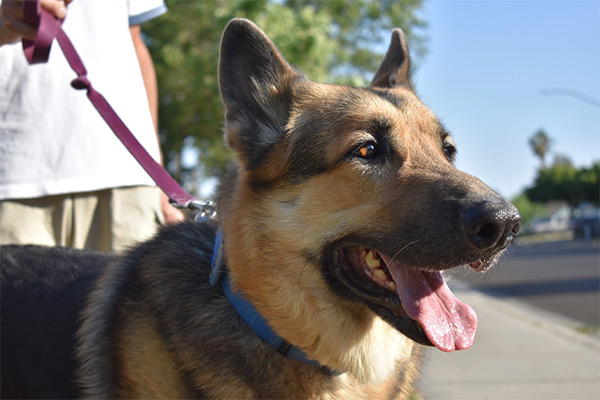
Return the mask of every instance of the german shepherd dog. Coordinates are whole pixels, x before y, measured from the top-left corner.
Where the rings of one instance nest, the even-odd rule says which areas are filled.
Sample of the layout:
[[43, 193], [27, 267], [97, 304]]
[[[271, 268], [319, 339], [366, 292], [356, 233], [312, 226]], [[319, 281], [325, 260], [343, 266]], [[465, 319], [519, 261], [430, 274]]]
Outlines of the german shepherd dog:
[[314, 83], [290, 67], [268, 37], [250, 21], [236, 18], [225, 29], [220, 47], [219, 75], [221, 95], [226, 108], [225, 140], [237, 155], [238, 166], [224, 176], [217, 197], [218, 218], [204, 223], [189, 222], [162, 229], [157, 236], [120, 256], [55, 248], [7, 246], [2, 249], [2, 393], [3, 397], [182, 398], [238, 399], [245, 398], [392, 399], [409, 397], [417, 374], [423, 347], [431, 345], [445, 352], [469, 348], [475, 338], [476, 318], [474, 311], [451, 293], [441, 272], [465, 264], [480, 272], [489, 268], [510, 243], [520, 224], [519, 212], [480, 181], [454, 168], [455, 145], [440, 121], [417, 98], [411, 84], [408, 52], [402, 30], [394, 29], [391, 44], [369, 88], [357, 88]]

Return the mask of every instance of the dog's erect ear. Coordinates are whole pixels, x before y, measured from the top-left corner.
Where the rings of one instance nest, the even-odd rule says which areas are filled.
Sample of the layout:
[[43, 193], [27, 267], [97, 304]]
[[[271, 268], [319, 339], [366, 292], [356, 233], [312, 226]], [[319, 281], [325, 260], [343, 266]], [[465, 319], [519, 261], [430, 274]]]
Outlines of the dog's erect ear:
[[410, 60], [409, 53], [404, 34], [401, 29], [397, 28], [393, 30], [391, 43], [385, 56], [376, 74], [371, 83], [371, 87], [389, 88], [404, 87], [412, 89], [410, 73]]
[[283, 135], [289, 112], [290, 95], [290, 85], [299, 75], [293, 70], [263, 31], [250, 21], [245, 19], [232, 19], [224, 30], [220, 49], [219, 72], [219, 81], [222, 100], [226, 108], [226, 116], [225, 139], [229, 146], [235, 150], [250, 169], [263, 159], [265, 154]]

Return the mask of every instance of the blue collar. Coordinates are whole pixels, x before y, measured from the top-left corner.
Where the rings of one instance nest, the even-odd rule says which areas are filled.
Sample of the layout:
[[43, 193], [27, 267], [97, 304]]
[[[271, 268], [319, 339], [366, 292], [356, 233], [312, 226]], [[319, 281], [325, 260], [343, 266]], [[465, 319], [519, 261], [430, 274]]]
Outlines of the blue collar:
[[275, 333], [268, 323], [249, 301], [240, 292], [232, 291], [230, 281], [229, 275], [224, 267], [223, 256], [223, 232], [220, 227], [217, 232], [211, 263], [210, 282], [212, 286], [216, 286], [219, 282], [229, 300], [234, 308], [251, 329], [265, 341], [280, 353], [288, 357], [319, 368], [323, 373], [331, 375], [340, 375], [341, 373], [332, 370], [327, 367], [320, 364], [315, 360], [309, 359], [305, 353], [298, 347], [292, 345]]

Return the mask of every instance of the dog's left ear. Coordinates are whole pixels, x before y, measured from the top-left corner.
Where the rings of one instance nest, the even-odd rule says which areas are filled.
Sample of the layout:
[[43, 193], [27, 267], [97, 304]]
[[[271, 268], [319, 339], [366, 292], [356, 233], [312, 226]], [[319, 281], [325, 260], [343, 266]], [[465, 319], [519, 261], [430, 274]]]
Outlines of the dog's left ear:
[[412, 90], [412, 85], [410, 73], [410, 60], [409, 53], [404, 33], [400, 28], [393, 29], [391, 43], [385, 56], [376, 74], [371, 83], [371, 87], [389, 88], [404, 87]]
[[223, 33], [220, 50], [219, 71], [219, 83], [222, 100], [226, 108], [225, 127], [225, 139], [228, 145], [236, 151], [238, 155], [248, 168], [252, 168], [262, 161], [266, 152], [283, 137], [289, 111], [291, 92], [290, 85], [299, 76], [286, 61], [267, 35], [252, 22], [245, 19], [237, 18], [230, 21]]

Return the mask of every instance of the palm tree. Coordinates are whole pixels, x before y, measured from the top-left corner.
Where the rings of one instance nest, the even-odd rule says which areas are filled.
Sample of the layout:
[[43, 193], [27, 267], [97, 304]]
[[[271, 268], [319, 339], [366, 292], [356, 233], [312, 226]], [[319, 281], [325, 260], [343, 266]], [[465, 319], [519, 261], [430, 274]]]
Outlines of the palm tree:
[[540, 159], [541, 165], [541, 169], [546, 169], [546, 156], [549, 152], [551, 145], [552, 141], [544, 129], [538, 129], [529, 140], [529, 144], [534, 154]]

